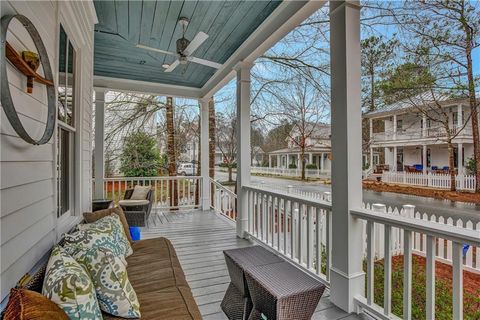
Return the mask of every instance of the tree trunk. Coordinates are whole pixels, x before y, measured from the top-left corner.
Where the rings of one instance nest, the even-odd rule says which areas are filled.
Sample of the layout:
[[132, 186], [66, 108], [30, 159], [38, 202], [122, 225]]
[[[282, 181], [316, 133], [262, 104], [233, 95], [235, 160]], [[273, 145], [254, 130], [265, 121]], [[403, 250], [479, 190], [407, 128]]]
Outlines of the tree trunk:
[[[209, 177], [214, 180], [215, 172], [215, 159], [216, 139], [215, 141], [216, 134], [215, 111], [215, 107], [213, 99], [209, 101]], [[214, 204], [214, 196], [215, 196], [214, 192], [215, 188], [211, 189], [211, 203]]]
[[[169, 176], [176, 176], [176, 172], [177, 170], [176, 166], [175, 145], [174, 115], [173, 104], [173, 97], [167, 97], [166, 110], [167, 143], [168, 170]], [[178, 207], [178, 190], [176, 181], [170, 179], [169, 184], [169, 189], [170, 207]]]
[[305, 149], [303, 146], [301, 152], [300, 157], [301, 175], [301, 179], [302, 181], [305, 180]]
[[454, 147], [452, 142], [450, 138], [447, 143], [448, 147], [449, 158], [450, 180], [451, 185], [450, 187], [450, 191], [456, 191], [456, 184], [454, 162]]
[[473, 144], [475, 164], [475, 173], [476, 179], [475, 192], [478, 193], [480, 192], [480, 140], [478, 124], [478, 114], [476, 98], [475, 93], [475, 82], [473, 74], [473, 69], [471, 53], [472, 49], [471, 40], [471, 32], [467, 25], [465, 29], [467, 36], [466, 56], [467, 62], [468, 91], [469, 93], [469, 102], [471, 110], [471, 118], [472, 128]]
[[228, 182], [232, 182], [233, 180], [232, 175], [233, 177], [233, 168], [232, 164], [229, 164], [228, 167]]

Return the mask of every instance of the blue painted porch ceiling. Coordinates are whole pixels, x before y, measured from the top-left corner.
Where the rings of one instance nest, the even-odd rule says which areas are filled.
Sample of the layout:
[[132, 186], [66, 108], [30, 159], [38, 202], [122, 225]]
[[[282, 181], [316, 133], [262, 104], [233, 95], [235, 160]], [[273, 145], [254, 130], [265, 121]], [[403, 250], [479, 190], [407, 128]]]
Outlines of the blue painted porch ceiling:
[[172, 73], [165, 73], [162, 64], [174, 62], [176, 57], [136, 48], [137, 43], [172, 52], [176, 52], [176, 40], [181, 37], [182, 29], [177, 23], [178, 17], [186, 17], [190, 20], [185, 37], [191, 41], [200, 30], [207, 33], [210, 37], [194, 52], [193, 56], [223, 64], [272, 12], [282, 1], [126, 1], [108, 1], [96, 0], [94, 3], [99, 21], [95, 29], [94, 70], [95, 75], [201, 88], [215, 72], [216, 69], [189, 62], [186, 66], [179, 65]]

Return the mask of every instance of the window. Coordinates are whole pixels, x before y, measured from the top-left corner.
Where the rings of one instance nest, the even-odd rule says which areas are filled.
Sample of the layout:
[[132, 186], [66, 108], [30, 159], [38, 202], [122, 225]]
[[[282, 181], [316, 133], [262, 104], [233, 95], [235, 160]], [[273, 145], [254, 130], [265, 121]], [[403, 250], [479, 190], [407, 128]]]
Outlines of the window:
[[59, 50], [59, 60], [58, 69], [59, 79], [58, 83], [57, 116], [58, 120], [57, 135], [57, 216], [60, 217], [66, 214], [73, 214], [73, 197], [75, 176], [74, 175], [75, 129], [75, 92], [74, 87], [75, 81], [75, 65], [76, 53], [64, 29], [60, 25]]
[[397, 131], [402, 131], [403, 120], [402, 119], [398, 119], [396, 125]]
[[456, 126], [458, 121], [458, 112], [453, 112], [452, 115], [452, 126]]

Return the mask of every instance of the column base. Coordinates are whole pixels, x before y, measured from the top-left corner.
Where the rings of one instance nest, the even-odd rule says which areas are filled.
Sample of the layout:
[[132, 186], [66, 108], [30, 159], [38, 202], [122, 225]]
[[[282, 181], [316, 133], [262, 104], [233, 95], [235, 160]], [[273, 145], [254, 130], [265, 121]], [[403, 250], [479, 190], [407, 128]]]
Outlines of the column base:
[[346, 274], [339, 270], [332, 267], [330, 270], [330, 301], [343, 310], [350, 313], [356, 311], [354, 300], [354, 296], [364, 296], [365, 277], [365, 273], [361, 272], [349, 275]]

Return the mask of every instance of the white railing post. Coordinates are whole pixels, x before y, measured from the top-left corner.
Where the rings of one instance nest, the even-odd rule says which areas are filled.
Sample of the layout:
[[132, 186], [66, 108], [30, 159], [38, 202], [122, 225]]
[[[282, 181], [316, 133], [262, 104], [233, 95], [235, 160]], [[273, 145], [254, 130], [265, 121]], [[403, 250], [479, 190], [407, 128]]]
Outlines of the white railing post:
[[243, 189], [243, 185], [249, 185], [250, 181], [250, 167], [251, 159], [250, 136], [250, 98], [251, 100], [250, 87], [251, 77], [250, 72], [253, 65], [251, 62], [241, 61], [235, 67], [237, 78], [236, 104], [237, 112], [237, 194], [238, 199], [236, 228], [237, 230], [237, 236], [243, 238], [248, 225], [248, 200], [246, 194]]
[[201, 206], [203, 211], [210, 210], [210, 192], [209, 167], [209, 99], [199, 99], [200, 109], [200, 147], [201, 157], [200, 161], [201, 169], [201, 174], [202, 179], [201, 184]]
[[104, 189], [105, 189], [104, 182], [104, 136], [105, 96], [105, 89], [101, 89], [95, 88], [95, 137], [94, 160], [95, 177], [94, 180], [95, 184], [94, 189], [95, 198], [100, 199], [105, 198]]
[[348, 312], [353, 312], [355, 308], [354, 297], [365, 295], [365, 274], [362, 269], [363, 254], [362, 249], [362, 241], [363, 227], [362, 222], [351, 215], [350, 210], [362, 208], [362, 180], [361, 137], [361, 80], [360, 17], [360, 6], [358, 1], [330, 1], [330, 47], [331, 69], [331, 89], [332, 156], [334, 160], [332, 164], [332, 232], [330, 281], [331, 289], [331, 301], [340, 308]]

